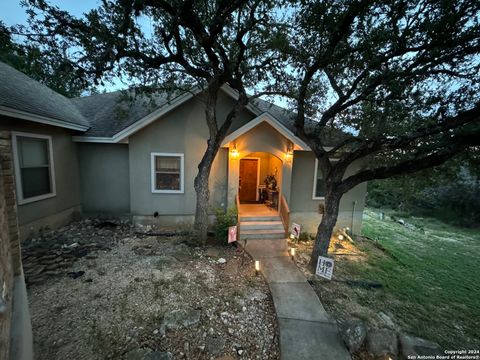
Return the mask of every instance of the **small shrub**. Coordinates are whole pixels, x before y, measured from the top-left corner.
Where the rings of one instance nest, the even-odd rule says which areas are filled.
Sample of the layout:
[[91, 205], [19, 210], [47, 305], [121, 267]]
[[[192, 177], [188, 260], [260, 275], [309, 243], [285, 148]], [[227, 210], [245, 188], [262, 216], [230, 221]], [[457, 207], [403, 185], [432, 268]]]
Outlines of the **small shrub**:
[[214, 230], [215, 232], [215, 238], [219, 243], [226, 244], [228, 235], [228, 227], [236, 225], [237, 221], [237, 212], [236, 208], [230, 208], [225, 211], [223, 208], [220, 208], [215, 210], [216, 216], [216, 221]]
[[301, 232], [299, 237], [298, 242], [309, 242], [307, 241], [311, 240], [311, 235], [309, 233], [305, 232]]

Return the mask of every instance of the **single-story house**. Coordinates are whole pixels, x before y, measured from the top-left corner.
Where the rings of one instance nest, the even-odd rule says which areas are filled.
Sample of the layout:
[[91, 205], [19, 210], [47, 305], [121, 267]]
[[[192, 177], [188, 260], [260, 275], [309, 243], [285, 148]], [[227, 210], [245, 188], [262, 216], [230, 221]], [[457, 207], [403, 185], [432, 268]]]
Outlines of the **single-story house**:
[[[25, 238], [46, 226], [53, 228], [65, 224], [78, 214], [107, 214], [130, 217], [134, 220], [169, 225], [193, 223], [196, 196], [193, 185], [198, 165], [207, 145], [208, 132], [201, 92], [197, 91], [179, 93], [171, 97], [161, 93], [148, 102], [143, 95], [129, 99], [120, 91], [70, 99], [61, 95], [5, 64], [0, 63], [0, 131], [10, 131], [20, 237]], [[314, 233], [321, 219], [321, 206], [323, 202], [323, 187], [315, 156], [304, 142], [294, 134], [292, 114], [280, 107], [258, 99], [251, 104], [236, 118], [215, 159], [210, 178], [211, 208], [240, 207], [240, 211], [267, 212], [280, 213], [285, 230], [294, 222], [302, 225], [302, 231]], [[352, 229], [354, 234], [360, 231], [367, 185], [361, 184], [344, 195], [341, 204], [338, 224]], [[218, 118], [222, 119], [234, 102], [237, 93], [225, 85], [219, 95]], [[353, 172], [361, 165], [356, 165], [347, 171]]]

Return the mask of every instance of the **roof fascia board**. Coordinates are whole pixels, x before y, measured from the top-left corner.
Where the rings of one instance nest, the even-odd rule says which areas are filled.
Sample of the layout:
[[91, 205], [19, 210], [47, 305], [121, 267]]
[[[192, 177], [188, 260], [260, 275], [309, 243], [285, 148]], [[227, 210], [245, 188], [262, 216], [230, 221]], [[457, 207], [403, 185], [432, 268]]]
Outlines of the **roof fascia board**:
[[224, 139], [221, 146], [226, 146], [230, 142], [234, 140], [240, 136], [244, 134], [258, 125], [262, 122], [266, 122], [279, 132], [281, 134], [288, 139], [298, 146], [302, 150], [309, 151], [310, 149], [306, 143], [296, 136], [287, 128], [282, 124], [274, 117], [271, 114], [264, 112], [256, 118], [252, 120], [243, 126], [233, 132]]
[[76, 142], [80, 142], [99, 143], [116, 143], [116, 142], [113, 138], [109, 137], [104, 137], [86, 136], [72, 136], [72, 141]]
[[2, 106], [0, 106], [0, 115], [2, 115], [21, 119], [38, 123], [64, 128], [81, 131], [86, 131], [90, 127], [65, 122], [60, 120], [50, 118], [23, 111], [10, 108]]

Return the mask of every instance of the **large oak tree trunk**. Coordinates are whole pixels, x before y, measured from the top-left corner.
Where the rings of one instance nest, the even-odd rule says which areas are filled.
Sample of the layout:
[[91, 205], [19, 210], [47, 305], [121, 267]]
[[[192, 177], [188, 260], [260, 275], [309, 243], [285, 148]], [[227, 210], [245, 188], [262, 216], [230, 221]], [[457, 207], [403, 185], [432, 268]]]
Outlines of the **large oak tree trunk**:
[[200, 243], [205, 244], [207, 239], [208, 223], [208, 210], [210, 194], [209, 189], [209, 177], [212, 165], [219, 148], [216, 144], [210, 144], [209, 140], [209, 144], [205, 153], [198, 167], [199, 170], [197, 175], [194, 180], [194, 186], [197, 198], [196, 201], [195, 224], [194, 225], [197, 238]]
[[216, 116], [217, 97], [220, 86], [217, 82], [217, 87], [213, 87], [207, 92], [205, 112], [208, 128], [209, 126], [209, 139], [207, 142], [207, 148], [198, 167], [199, 171], [194, 180], [194, 186], [197, 196], [196, 203], [195, 222], [194, 226], [198, 241], [203, 244], [206, 244], [208, 227], [208, 210], [210, 193], [209, 192], [209, 177], [213, 162], [219, 150], [221, 144], [233, 120], [241, 109], [246, 105], [247, 101], [245, 92], [241, 93], [235, 106], [232, 110], [226, 117], [221, 127], [218, 127]]
[[325, 207], [321, 222], [318, 227], [310, 263], [311, 268], [315, 269], [317, 263], [318, 257], [327, 255], [331, 237], [334, 228], [338, 217], [340, 200], [342, 196], [341, 192], [334, 190], [327, 190], [325, 197]]

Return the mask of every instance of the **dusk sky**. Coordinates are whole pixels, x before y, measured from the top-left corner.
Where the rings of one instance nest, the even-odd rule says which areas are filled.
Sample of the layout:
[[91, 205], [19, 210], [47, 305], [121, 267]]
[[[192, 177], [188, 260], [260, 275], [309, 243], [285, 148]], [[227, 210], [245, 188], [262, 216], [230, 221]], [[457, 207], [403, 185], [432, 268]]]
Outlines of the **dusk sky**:
[[[19, 24], [25, 24], [27, 17], [24, 9], [20, 4], [20, 0], [4, 0], [0, 2], [0, 19], [8, 26]], [[61, 9], [66, 10], [72, 14], [79, 15], [88, 10], [96, 6], [100, 2], [96, 0], [84, 0], [80, 1], [76, 0], [50, 0], [48, 3], [56, 5]]]
[[[5, 25], [10, 26], [18, 24], [26, 24], [27, 16], [25, 11], [26, 9], [20, 5], [20, 0], [0, 0], [0, 19]], [[48, 3], [57, 6], [61, 9], [67, 11], [71, 14], [78, 16], [87, 11], [100, 5], [101, 1], [99, 0], [48, 0]], [[116, 79], [110, 84], [106, 83], [104, 87], [98, 87], [98, 90], [112, 91], [124, 88], [127, 86]], [[286, 102], [281, 98], [275, 97], [271, 99], [278, 105], [283, 106], [287, 106]], [[22, 41], [14, 36], [13, 38], [17, 41]]]

